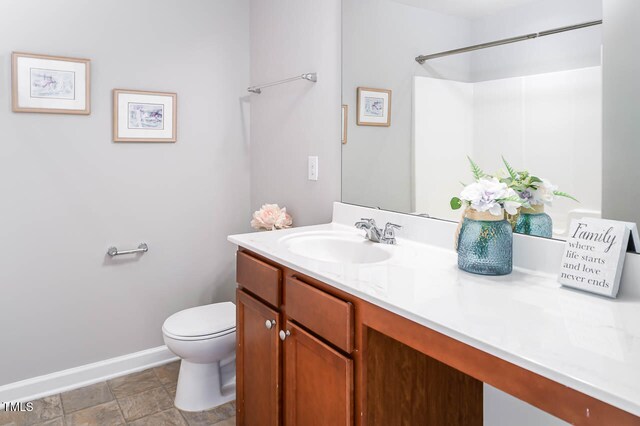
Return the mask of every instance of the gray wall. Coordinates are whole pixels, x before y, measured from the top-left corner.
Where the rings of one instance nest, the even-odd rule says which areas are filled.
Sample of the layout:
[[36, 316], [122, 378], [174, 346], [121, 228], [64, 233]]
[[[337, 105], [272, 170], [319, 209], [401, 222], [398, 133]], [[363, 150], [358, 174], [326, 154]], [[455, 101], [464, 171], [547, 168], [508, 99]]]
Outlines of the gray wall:
[[[469, 54], [471, 61], [470, 79], [474, 82], [545, 73], [601, 65], [602, 26], [595, 26], [541, 38], [478, 51]], [[538, 0], [472, 21], [472, 45], [584, 22], [602, 19], [602, 0]]]
[[603, 216], [607, 218], [629, 221], [640, 223], [640, 187], [638, 183], [640, 179], [640, 116], [638, 104], [640, 97], [640, 83], [638, 79], [640, 71], [640, 4], [637, 0], [604, 0], [603, 98], [604, 106], [603, 129], [605, 149], [603, 151]]
[[[3, 0], [0, 4], [0, 214], [0, 323], [2, 327], [0, 385], [162, 345], [161, 323], [171, 314], [186, 307], [234, 298], [234, 247], [225, 240], [229, 233], [247, 231], [249, 222], [247, 131], [242, 99], [249, 80], [249, 5], [247, 0], [135, 0], [85, 1], [63, 0]], [[90, 116], [12, 113], [10, 107], [10, 51], [82, 57], [92, 59], [92, 112]], [[114, 144], [111, 133], [112, 114], [111, 91], [114, 87], [178, 92], [178, 142], [174, 144]], [[123, 249], [136, 246], [141, 240], [149, 243], [150, 251], [137, 260], [131, 257], [111, 261], [104, 254], [112, 243]]]
[[[273, 81], [309, 72], [318, 72], [318, 83], [298, 81], [265, 89], [261, 95], [251, 95], [251, 208], [258, 209], [263, 203], [275, 203], [286, 206], [297, 226], [331, 221], [332, 202], [340, 199], [340, 48], [341, 41], [340, 20], [340, 0], [251, 0], [251, 83], [255, 84]], [[307, 156], [319, 156], [319, 181], [307, 181]]]
[[[384, 209], [407, 212], [412, 210], [411, 163], [413, 77], [417, 75], [446, 78], [467, 81], [469, 77], [469, 59], [463, 55], [444, 62], [432, 63], [422, 66], [413, 60], [418, 55], [467, 45], [470, 40], [470, 28], [467, 20], [429, 11], [388, 0], [344, 0], [343, 5], [343, 56], [342, 101], [349, 106], [348, 133], [348, 143], [342, 148], [342, 201], [368, 206], [376, 206]], [[359, 86], [392, 90], [391, 127], [356, 126], [356, 93]]]

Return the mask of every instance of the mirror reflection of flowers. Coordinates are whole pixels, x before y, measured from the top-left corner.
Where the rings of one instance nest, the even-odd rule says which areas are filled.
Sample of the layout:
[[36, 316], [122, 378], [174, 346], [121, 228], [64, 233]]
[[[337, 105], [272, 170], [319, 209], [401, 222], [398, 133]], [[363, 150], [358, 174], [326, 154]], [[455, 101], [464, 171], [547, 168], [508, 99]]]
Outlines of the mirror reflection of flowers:
[[558, 186], [552, 184], [549, 180], [532, 175], [527, 171], [516, 171], [507, 161], [503, 156], [502, 159], [506, 170], [499, 173], [500, 182], [504, 183], [518, 194], [523, 201], [531, 206], [551, 205], [555, 197], [559, 196], [578, 201], [577, 199], [567, 193], [558, 190]]
[[276, 204], [264, 204], [259, 210], [254, 212], [251, 222], [252, 229], [261, 230], [275, 230], [288, 228], [292, 226], [292, 218], [286, 211], [286, 207], [281, 208]]
[[515, 190], [511, 188], [508, 184], [498, 179], [483, 172], [478, 165], [470, 158], [469, 159], [475, 182], [465, 186], [461, 192], [459, 197], [452, 197], [450, 204], [452, 209], [456, 210], [460, 208], [464, 205], [467, 209], [471, 209], [480, 212], [488, 212], [494, 216], [504, 216], [504, 210], [509, 214], [516, 214], [519, 208], [524, 205], [528, 205], [528, 202], [522, 199]]

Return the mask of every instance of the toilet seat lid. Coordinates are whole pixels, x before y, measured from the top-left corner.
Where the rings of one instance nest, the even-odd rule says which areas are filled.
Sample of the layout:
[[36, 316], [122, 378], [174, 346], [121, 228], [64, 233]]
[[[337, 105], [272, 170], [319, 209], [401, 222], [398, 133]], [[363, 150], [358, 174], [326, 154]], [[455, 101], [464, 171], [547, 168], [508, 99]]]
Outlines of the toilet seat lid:
[[190, 308], [176, 313], [167, 318], [163, 325], [163, 330], [174, 336], [191, 337], [205, 336], [220, 333], [235, 328], [236, 320], [236, 312], [235, 305], [231, 302], [223, 302]]

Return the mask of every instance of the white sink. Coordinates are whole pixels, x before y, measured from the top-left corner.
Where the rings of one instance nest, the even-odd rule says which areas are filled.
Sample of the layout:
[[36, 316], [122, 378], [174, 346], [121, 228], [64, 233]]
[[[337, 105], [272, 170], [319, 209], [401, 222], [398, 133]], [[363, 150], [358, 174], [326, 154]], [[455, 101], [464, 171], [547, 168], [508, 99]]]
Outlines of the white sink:
[[312, 259], [326, 262], [360, 264], [381, 262], [390, 259], [392, 255], [390, 247], [368, 241], [362, 236], [355, 233], [332, 231], [307, 232], [284, 237], [279, 241], [292, 253]]

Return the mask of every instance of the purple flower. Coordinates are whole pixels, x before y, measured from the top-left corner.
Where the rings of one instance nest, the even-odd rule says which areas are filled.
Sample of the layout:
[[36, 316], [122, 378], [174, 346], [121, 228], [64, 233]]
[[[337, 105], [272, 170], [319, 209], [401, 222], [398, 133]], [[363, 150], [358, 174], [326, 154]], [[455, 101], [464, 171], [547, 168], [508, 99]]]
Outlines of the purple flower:
[[521, 197], [520, 198], [526, 201], [530, 201], [533, 197], [533, 195], [529, 189], [527, 189], [517, 194]]

